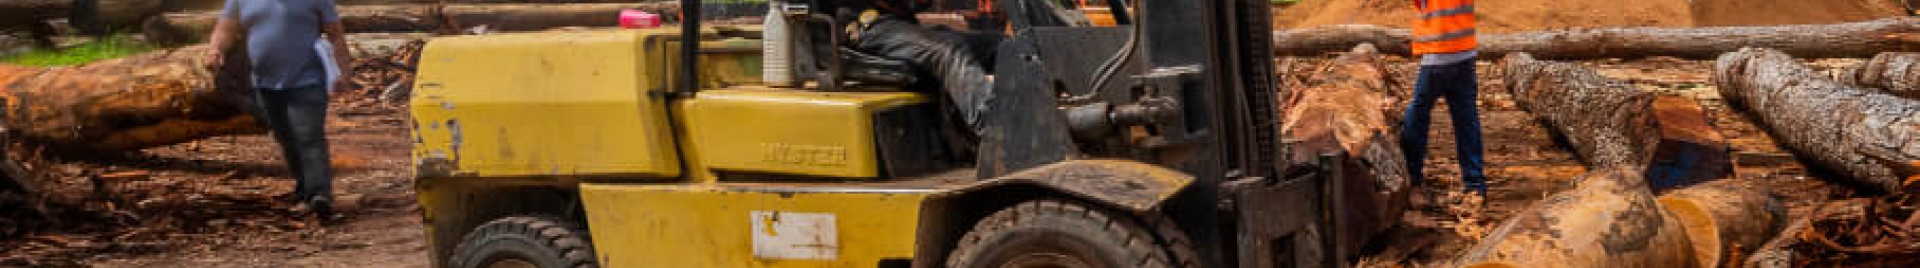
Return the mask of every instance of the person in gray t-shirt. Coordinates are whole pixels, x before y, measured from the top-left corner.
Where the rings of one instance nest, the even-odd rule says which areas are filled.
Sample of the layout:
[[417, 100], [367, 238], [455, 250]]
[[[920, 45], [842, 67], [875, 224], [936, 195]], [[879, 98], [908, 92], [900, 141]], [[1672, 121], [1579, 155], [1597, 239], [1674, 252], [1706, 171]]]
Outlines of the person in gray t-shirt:
[[300, 203], [295, 209], [310, 210], [323, 218], [331, 217], [331, 170], [324, 130], [329, 82], [336, 88], [348, 87], [346, 74], [328, 82], [326, 62], [320, 58], [330, 56], [316, 53], [315, 44], [323, 34], [332, 45], [331, 58], [339, 70], [346, 71], [351, 60], [345, 44], [344, 30], [332, 0], [228, 0], [208, 41], [214, 47], [208, 55], [209, 68], [218, 69], [226, 52], [232, 49], [236, 37], [244, 37], [259, 109], [256, 115], [270, 126], [276, 140], [280, 145], [288, 167], [296, 179], [296, 190], [290, 196]]

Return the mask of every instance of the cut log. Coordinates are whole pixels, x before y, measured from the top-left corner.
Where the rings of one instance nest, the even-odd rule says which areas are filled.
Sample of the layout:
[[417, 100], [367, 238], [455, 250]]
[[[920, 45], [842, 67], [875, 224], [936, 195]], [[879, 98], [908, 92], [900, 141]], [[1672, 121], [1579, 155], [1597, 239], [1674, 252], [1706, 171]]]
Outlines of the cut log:
[[[1920, 102], [1843, 85], [1815, 72], [1784, 53], [1769, 49], [1743, 49], [1718, 58], [1712, 79], [1722, 96], [1726, 96], [1729, 103], [1746, 111], [1780, 143], [1817, 166], [1831, 170], [1852, 182], [1883, 193], [1895, 193], [1902, 183], [1892, 168], [1882, 163], [1887, 161], [1906, 162], [1920, 159], [1920, 114]], [[1868, 155], [1876, 151], [1884, 154]]]
[[[1799, 57], [1824, 58], [1865, 58], [1881, 52], [1920, 52], [1920, 43], [1909, 37], [1920, 34], [1920, 18], [1902, 17], [1840, 24], [1686, 28], [1656, 28], [1648, 27], [1589, 29], [1480, 35], [1478, 40], [1481, 57], [1490, 59], [1513, 53], [1525, 52], [1544, 59], [1632, 58], [1666, 56], [1696, 59], [1707, 59], [1745, 47], [1765, 47], [1778, 49]], [[1330, 26], [1318, 28], [1278, 31], [1274, 34], [1276, 54], [1308, 56], [1336, 52], [1361, 42], [1367, 42], [1382, 46], [1384, 52], [1409, 55], [1407, 30], [1372, 26]]]
[[1468, 250], [1455, 264], [1468, 267], [1691, 267], [1695, 262], [1684, 224], [1663, 210], [1645, 185], [1637, 167], [1619, 167], [1597, 170], [1577, 179], [1578, 185], [1574, 189], [1550, 196], [1504, 222], [1478, 244]]
[[1737, 267], [1742, 258], [1760, 247], [1786, 227], [1788, 218], [1784, 206], [1778, 200], [1763, 192], [1743, 185], [1739, 181], [1723, 180], [1675, 190], [1660, 196], [1657, 200], [1666, 211], [1685, 226], [1697, 262], [1702, 267]]
[[1410, 180], [1397, 139], [1397, 113], [1392, 113], [1394, 86], [1379, 54], [1369, 46], [1362, 46], [1329, 62], [1326, 67], [1306, 82], [1304, 88], [1293, 91], [1282, 115], [1281, 140], [1293, 141], [1287, 162], [1296, 166], [1311, 166], [1317, 164], [1321, 155], [1337, 155], [1332, 161], [1346, 170], [1345, 177], [1333, 179], [1343, 181], [1341, 205], [1350, 208], [1336, 213], [1346, 232], [1337, 234], [1338, 244], [1353, 246], [1339, 250], [1343, 252], [1358, 252], [1360, 245], [1383, 232], [1396, 223], [1407, 206]]
[[1840, 74], [1840, 80], [1846, 84], [1861, 88], [1877, 90], [1889, 94], [1906, 98], [1920, 100], [1920, 53], [1881, 53], [1865, 63], [1859, 65], [1851, 66]]
[[[647, 2], [671, 2], [662, 0], [334, 0], [333, 2], [338, 6], [384, 5], [407, 4], [426, 4], [441, 3], [466, 4], [541, 3], [624, 3]], [[217, 10], [223, 6], [226, 0], [172, 0], [155, 2], [166, 2], [163, 10], [174, 11], [194, 11]]]
[[1590, 167], [1638, 166], [1646, 168], [1642, 175], [1656, 193], [1691, 184], [1723, 178], [1731, 174], [1732, 167], [1729, 146], [1708, 121], [1704, 110], [1691, 100], [1673, 96], [1661, 96], [1634, 88], [1631, 84], [1603, 76], [1595, 71], [1576, 64], [1535, 60], [1525, 53], [1514, 53], [1504, 59], [1505, 84], [1519, 107], [1537, 116], [1544, 125], [1566, 140], [1580, 158]]
[[52, 152], [74, 154], [98, 154], [117, 153], [184, 142], [207, 137], [264, 131], [254, 121], [247, 109], [255, 107], [247, 83], [245, 53], [226, 53], [232, 56], [225, 65], [230, 67], [219, 73], [206, 71], [203, 58], [207, 47], [201, 46], [146, 53], [125, 58], [107, 60], [76, 67], [40, 68], [0, 65], [0, 100], [6, 109], [0, 120], [12, 141], [45, 147]]
[[[456, 32], [467, 28], [484, 26], [491, 31], [531, 31], [562, 27], [609, 27], [618, 25], [617, 14], [626, 9], [636, 9], [661, 14], [678, 14], [678, 4], [670, 2], [655, 3], [563, 4], [416, 4], [359, 6], [343, 6], [339, 8], [342, 21], [348, 32]], [[215, 10], [205, 12], [171, 13], [151, 18], [143, 26], [143, 33], [150, 42], [168, 45], [177, 45], [203, 42], [220, 15]]]

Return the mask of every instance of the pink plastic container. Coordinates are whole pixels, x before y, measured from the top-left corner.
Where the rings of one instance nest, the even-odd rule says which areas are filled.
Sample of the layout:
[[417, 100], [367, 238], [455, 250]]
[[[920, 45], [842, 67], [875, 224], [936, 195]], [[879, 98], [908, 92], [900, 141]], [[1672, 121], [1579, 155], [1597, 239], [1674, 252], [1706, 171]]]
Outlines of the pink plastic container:
[[639, 10], [627, 9], [621, 12], [619, 16], [619, 23], [622, 28], [629, 29], [647, 29], [660, 27], [661, 23], [661, 19], [659, 15]]

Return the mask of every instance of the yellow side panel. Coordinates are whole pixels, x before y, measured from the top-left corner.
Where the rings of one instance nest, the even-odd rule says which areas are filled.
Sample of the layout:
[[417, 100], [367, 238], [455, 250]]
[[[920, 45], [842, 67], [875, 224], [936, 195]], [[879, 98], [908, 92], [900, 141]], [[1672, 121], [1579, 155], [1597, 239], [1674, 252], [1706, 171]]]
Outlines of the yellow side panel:
[[663, 99], [647, 92], [664, 88], [655, 77], [660, 59], [650, 59], [643, 45], [647, 40], [678, 34], [669, 30], [532, 33], [440, 38], [431, 41], [422, 56], [411, 106], [416, 132], [415, 160], [423, 176], [512, 176], [614, 174], [672, 177], [680, 173]]
[[827, 92], [754, 88], [700, 91], [695, 98], [686, 101], [680, 106], [687, 119], [683, 124], [688, 128], [694, 150], [700, 154], [693, 166], [708, 171], [725, 171], [791, 174], [853, 179], [879, 177], [879, 167], [873, 132], [873, 118], [876, 111], [925, 102], [926, 98], [916, 93], [896, 92]]
[[581, 194], [598, 260], [605, 267], [873, 267], [884, 259], [908, 260], [912, 257], [920, 203], [934, 190], [926, 189], [853, 189], [841, 187], [748, 186], [721, 184], [667, 185], [595, 184], [581, 185]]

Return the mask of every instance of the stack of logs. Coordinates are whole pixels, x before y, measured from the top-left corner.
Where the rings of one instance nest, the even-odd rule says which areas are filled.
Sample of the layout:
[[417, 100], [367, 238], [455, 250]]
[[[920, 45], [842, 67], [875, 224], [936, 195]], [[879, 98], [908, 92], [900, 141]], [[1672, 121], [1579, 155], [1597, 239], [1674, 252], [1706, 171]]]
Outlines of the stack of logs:
[[1555, 133], [1565, 138], [1580, 156], [1594, 171], [1579, 178], [1576, 188], [1549, 197], [1502, 224], [1456, 262], [1469, 267], [1715, 267], [1734, 262], [1778, 233], [1787, 224], [1783, 206], [1767, 193], [1746, 186], [1736, 179], [1725, 179], [1730, 173], [1726, 143], [1706, 121], [1704, 111], [1688, 99], [1656, 96], [1574, 64], [1539, 61], [1526, 54], [1512, 54], [1505, 59], [1505, 82], [1519, 106], [1537, 115]]
[[[1638, 27], [1634, 28], [1580, 29], [1558, 31], [1479, 35], [1478, 48], [1483, 58], [1498, 58], [1511, 53], [1526, 52], [1543, 59], [1591, 59], [1666, 56], [1694, 59], [1708, 59], [1745, 47], [1766, 47], [1779, 49], [1796, 56], [1822, 58], [1864, 58], [1883, 52], [1920, 52], [1920, 17], [1902, 17], [1860, 22], [1835, 24], [1731, 27], [1673, 28]], [[1381, 47], [1384, 52], [1405, 55], [1410, 54], [1408, 30], [1369, 25], [1338, 25], [1324, 27], [1278, 31], [1274, 33], [1275, 52], [1282, 55], [1313, 56], [1340, 51], [1361, 43], [1370, 43]]]
[[[609, 27], [618, 25], [617, 14], [626, 9], [642, 10], [658, 14], [677, 14], [679, 6], [673, 2], [652, 2], [648, 3], [572, 3], [550, 4], [415, 4], [343, 5], [337, 8], [347, 32], [423, 32], [460, 33], [477, 27], [492, 31], [534, 31], [562, 27]], [[143, 23], [143, 33], [149, 42], [167, 45], [173, 45], [203, 42], [218, 18], [219, 11], [198, 11], [193, 12], [169, 13], [154, 17]]]
[[[1761, 248], [1748, 267], [1784, 267], [1850, 265], [1910, 267], [1920, 263], [1920, 214], [1912, 210], [1920, 202], [1920, 137], [1920, 100], [1897, 97], [1900, 91], [1876, 91], [1828, 79], [1784, 53], [1769, 49], [1744, 49], [1718, 58], [1714, 68], [1714, 83], [1731, 104], [1742, 107], [1780, 143], [1816, 165], [1829, 170], [1873, 193], [1886, 193], [1881, 197], [1846, 200], [1824, 206], [1808, 221], [1795, 224], [1801, 235], [1781, 237]], [[1870, 79], [1853, 79], [1856, 85], [1879, 86], [1882, 90], [1893, 89], [1900, 77], [1910, 77], [1911, 58], [1900, 54], [1883, 54], [1863, 66], [1841, 76]], [[1861, 258], [1829, 259], [1795, 258], [1791, 252], [1809, 252], [1819, 254], [1805, 257], [1855, 255]]]

